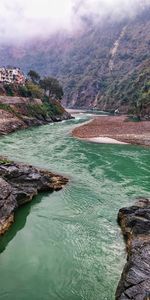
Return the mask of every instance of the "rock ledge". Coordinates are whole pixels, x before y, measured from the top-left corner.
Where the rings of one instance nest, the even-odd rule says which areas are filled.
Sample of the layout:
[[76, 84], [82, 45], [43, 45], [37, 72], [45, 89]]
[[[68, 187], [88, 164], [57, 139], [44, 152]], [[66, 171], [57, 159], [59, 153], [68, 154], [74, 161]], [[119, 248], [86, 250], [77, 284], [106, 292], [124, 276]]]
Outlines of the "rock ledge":
[[40, 192], [52, 191], [56, 191], [60, 190], [67, 184], [68, 180], [62, 176], [57, 175], [52, 173], [45, 170], [40, 170], [31, 166], [8, 161], [5, 159], [0, 157], [0, 235], [4, 234], [9, 228], [14, 221], [14, 213], [17, 208], [22, 205], [28, 202], [32, 201], [33, 197]]
[[126, 264], [123, 271], [122, 276], [117, 289], [116, 294], [116, 299], [119, 300], [135, 299], [138, 300], [150, 300], [150, 199], [140, 199], [136, 205], [128, 208], [124, 208], [119, 211], [118, 220], [122, 230], [126, 242], [128, 255]]

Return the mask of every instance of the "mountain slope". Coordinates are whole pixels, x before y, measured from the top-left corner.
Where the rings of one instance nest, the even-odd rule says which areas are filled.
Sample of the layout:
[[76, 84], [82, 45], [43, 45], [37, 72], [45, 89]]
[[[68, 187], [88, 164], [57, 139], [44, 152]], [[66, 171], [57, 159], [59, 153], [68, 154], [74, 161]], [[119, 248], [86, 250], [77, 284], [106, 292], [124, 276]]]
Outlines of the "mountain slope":
[[[135, 97], [134, 87], [140, 91], [136, 93], [136, 97], [141, 97], [140, 89], [144, 89], [144, 84], [149, 87], [149, 80], [150, 68], [149, 64], [150, 54], [150, 11], [148, 8], [134, 19], [125, 19], [121, 21], [106, 20], [100, 23], [96, 23], [89, 19], [85, 20], [84, 28], [74, 34], [58, 33], [45, 40], [40, 39], [20, 46], [0, 46], [1, 65], [11, 64], [19, 66], [26, 72], [30, 69], [34, 69], [42, 75], [50, 74], [58, 78], [63, 84], [65, 92], [64, 105], [71, 107], [97, 107], [101, 109], [116, 109], [127, 110], [133, 105]], [[142, 84], [138, 86], [136, 82], [141, 78], [144, 71], [145, 78]], [[128, 86], [132, 77], [132, 89]]]
[[101, 109], [115, 109], [120, 108], [124, 111], [128, 111], [129, 107], [132, 108], [135, 104], [139, 102], [143, 99], [143, 103], [146, 107], [144, 108], [150, 112], [149, 107], [150, 109], [150, 15], [148, 11], [126, 26], [124, 34], [120, 40], [118, 48], [113, 58], [113, 66], [108, 81], [107, 89], [99, 97], [97, 102], [97, 106]]

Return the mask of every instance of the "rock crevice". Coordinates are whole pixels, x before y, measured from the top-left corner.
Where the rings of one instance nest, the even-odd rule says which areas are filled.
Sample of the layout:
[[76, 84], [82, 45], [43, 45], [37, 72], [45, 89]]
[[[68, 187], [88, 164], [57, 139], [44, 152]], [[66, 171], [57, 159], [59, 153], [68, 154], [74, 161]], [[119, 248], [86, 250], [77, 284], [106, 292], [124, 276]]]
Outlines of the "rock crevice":
[[128, 255], [127, 258], [127, 262], [124, 268], [116, 293], [116, 300], [125, 300], [129, 299], [142, 300], [150, 300], [150, 199], [140, 199], [135, 206], [130, 207], [121, 209], [118, 216], [118, 221], [122, 229], [123, 234], [126, 242]]

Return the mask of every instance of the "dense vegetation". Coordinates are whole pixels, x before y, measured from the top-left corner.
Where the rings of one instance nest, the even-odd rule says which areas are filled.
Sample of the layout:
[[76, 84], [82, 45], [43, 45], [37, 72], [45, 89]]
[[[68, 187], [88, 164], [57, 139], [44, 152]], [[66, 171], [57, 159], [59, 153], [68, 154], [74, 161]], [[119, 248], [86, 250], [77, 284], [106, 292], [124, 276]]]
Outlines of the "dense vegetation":
[[108, 77], [108, 82], [107, 89], [103, 92], [98, 99], [98, 105], [100, 108], [107, 107], [108, 109], [115, 108], [121, 108], [121, 110], [130, 112], [138, 114], [145, 114], [150, 115], [150, 50], [150, 12], [146, 11], [140, 16], [135, 20], [130, 23], [127, 27], [124, 35], [120, 42], [118, 50], [114, 58], [114, 68], [112, 72], [110, 77]]
[[14, 106], [11, 102], [11, 104], [7, 103], [9, 104], [0, 103], [0, 110], [2, 110], [11, 113], [11, 115], [25, 121], [28, 121], [28, 119], [33, 118], [39, 120], [48, 122], [52, 120], [55, 121], [60, 121], [63, 116], [67, 117], [66, 112], [59, 101], [55, 100], [51, 102], [47, 101], [43, 101], [43, 103], [36, 103], [33, 98], [33, 101], [31, 98], [30, 102], [14, 103]]
[[107, 108], [111, 110], [113, 106], [115, 108], [120, 108], [124, 111], [128, 111], [129, 113], [138, 115], [139, 116], [150, 115], [150, 65], [149, 61], [145, 61], [145, 63], [141, 64], [130, 73], [125, 76], [119, 80], [114, 80], [110, 85], [104, 94], [99, 100], [99, 104], [104, 110], [107, 105]]
[[[131, 20], [125, 19], [120, 22], [109, 20], [99, 24], [89, 20], [86, 20], [83, 28], [74, 35], [70, 35], [59, 33], [51, 37], [47, 40], [39, 40], [37, 48], [37, 41], [19, 48], [15, 47], [1, 47], [0, 52], [3, 64], [15, 64], [20, 67], [26, 72], [29, 68], [33, 68], [41, 75], [50, 74], [60, 80], [64, 88], [64, 105], [72, 107], [97, 107], [101, 109], [118, 109], [124, 111], [141, 109], [148, 112], [149, 102], [149, 81], [150, 67], [149, 63], [150, 55], [150, 12], [148, 9], [141, 12], [136, 18]], [[116, 53], [112, 57], [112, 50], [119, 39], [119, 43]], [[113, 67], [110, 68], [110, 61], [113, 61]]]
[[[0, 88], [0, 95], [4, 96], [19, 97], [28, 98], [28, 102], [18, 102], [14, 101], [14, 106], [11, 102], [11, 106], [9, 103], [9, 98], [7, 104], [0, 101], [0, 109], [7, 111], [20, 118], [23, 116], [31, 117], [39, 119], [40, 118], [45, 119], [50, 118], [54, 119], [58, 117], [64, 115], [65, 111], [60, 102], [63, 96], [63, 91], [62, 87], [57, 79], [50, 77], [45, 77], [41, 79], [40, 75], [34, 70], [29, 70], [28, 77], [25, 84], [20, 84], [10, 83], [12, 84], [5, 83], [1, 83]], [[35, 99], [40, 99], [42, 102], [36, 102]], [[6, 102], [7, 97], [5, 97]]]
[[5, 83], [1, 83], [0, 88], [0, 95], [15, 96], [25, 97], [32, 98], [38, 98], [43, 100], [46, 98], [52, 100], [61, 100], [63, 96], [63, 89], [59, 82], [56, 78], [49, 77], [45, 77], [41, 79], [40, 75], [35, 71], [34, 70], [30, 70], [28, 74], [28, 78], [26, 80], [25, 84]]

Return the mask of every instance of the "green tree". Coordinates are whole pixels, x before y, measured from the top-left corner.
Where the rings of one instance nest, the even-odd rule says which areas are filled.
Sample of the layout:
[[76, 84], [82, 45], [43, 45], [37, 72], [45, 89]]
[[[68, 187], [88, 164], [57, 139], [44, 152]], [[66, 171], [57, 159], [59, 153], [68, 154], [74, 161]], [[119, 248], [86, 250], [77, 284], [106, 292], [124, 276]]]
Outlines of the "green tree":
[[34, 82], [28, 81], [26, 84], [27, 91], [28, 97], [34, 98], [43, 99], [44, 94], [42, 89], [36, 84], [32, 83]]
[[4, 86], [6, 93], [7, 96], [14, 96], [15, 95], [14, 91], [14, 87], [13, 84], [4, 84]]
[[33, 83], [39, 83], [40, 77], [40, 76], [36, 71], [32, 70], [30, 70], [28, 74], [28, 76]]
[[26, 85], [20, 85], [18, 88], [19, 95], [22, 97], [29, 97], [29, 91]]
[[57, 100], [61, 100], [64, 94], [63, 91], [63, 89], [58, 80], [54, 78], [50, 77], [44, 77], [44, 79], [40, 80], [39, 85], [40, 83], [41, 88], [43, 88], [45, 92], [46, 95], [48, 93], [49, 98], [54, 99], [56, 98]]

